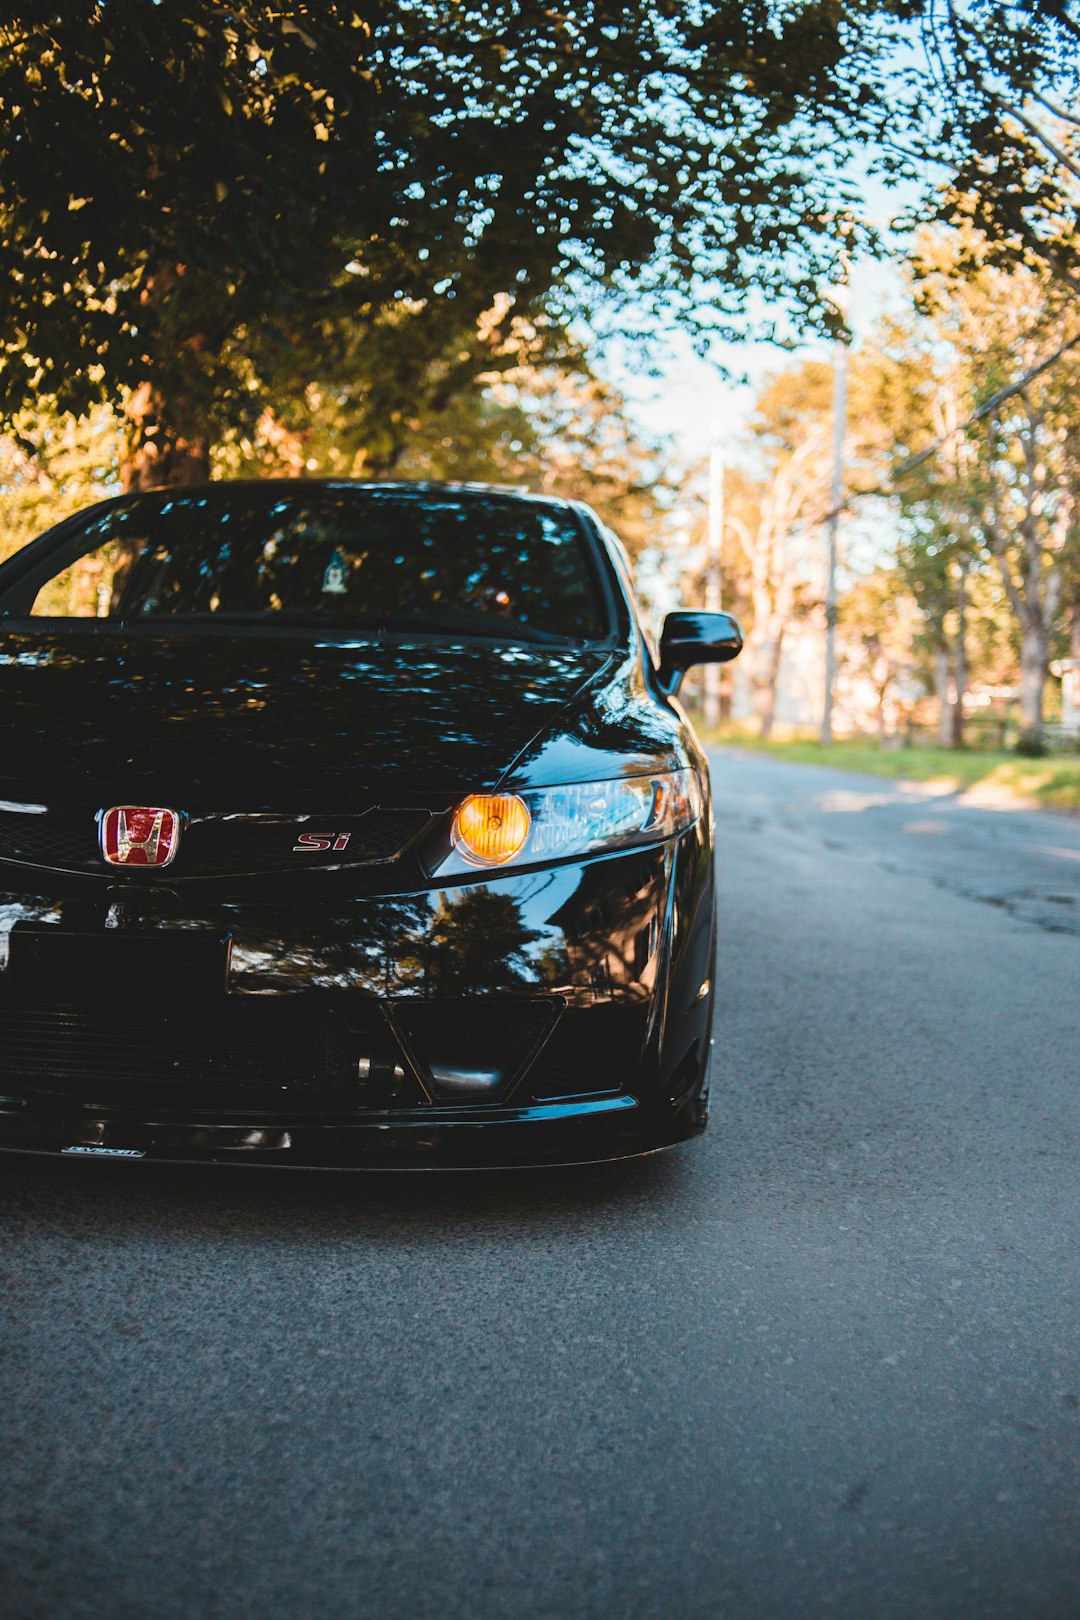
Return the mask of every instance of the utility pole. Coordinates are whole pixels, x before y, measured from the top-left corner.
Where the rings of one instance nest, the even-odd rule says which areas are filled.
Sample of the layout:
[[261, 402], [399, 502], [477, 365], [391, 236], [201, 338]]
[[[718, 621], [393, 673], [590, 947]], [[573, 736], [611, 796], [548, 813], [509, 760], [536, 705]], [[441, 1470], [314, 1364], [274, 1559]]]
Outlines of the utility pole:
[[[832, 742], [832, 719], [836, 670], [835, 636], [837, 615], [837, 590], [836, 583], [839, 521], [844, 494], [844, 448], [847, 416], [848, 344], [845, 336], [836, 338], [833, 347], [833, 456], [830, 505], [827, 522], [827, 546], [828, 552], [825, 599], [826, 634], [825, 651], [824, 700], [820, 739], [823, 746]], [[847, 310], [847, 290], [845, 286], [834, 290], [831, 299], [845, 318]]]
[[[721, 558], [724, 521], [724, 459], [722, 443], [719, 436], [723, 425], [715, 421], [710, 453], [706, 548], [705, 589], [705, 611], [720, 612], [722, 602]], [[703, 711], [706, 727], [715, 728], [720, 722], [720, 689], [721, 667], [716, 664], [705, 664], [703, 672]]]

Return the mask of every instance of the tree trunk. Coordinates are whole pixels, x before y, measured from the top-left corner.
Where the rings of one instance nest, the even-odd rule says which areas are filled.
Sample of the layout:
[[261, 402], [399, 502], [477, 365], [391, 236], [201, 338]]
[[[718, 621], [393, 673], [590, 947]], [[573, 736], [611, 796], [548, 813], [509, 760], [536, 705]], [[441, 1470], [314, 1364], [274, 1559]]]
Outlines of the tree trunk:
[[758, 722], [759, 734], [764, 740], [771, 736], [775, 715], [775, 702], [776, 698], [775, 687], [766, 680], [755, 678], [753, 682], [753, 703]]
[[1026, 733], [1040, 733], [1043, 726], [1043, 702], [1048, 660], [1048, 638], [1042, 625], [1030, 625], [1023, 628], [1021, 644], [1021, 728]]
[[127, 456], [121, 467], [121, 481], [125, 491], [134, 492], [158, 488], [202, 484], [210, 478], [209, 443], [205, 437], [186, 438], [171, 425], [163, 401], [151, 384], [145, 383], [133, 392], [127, 403]]
[[954, 661], [955, 698], [951, 713], [951, 726], [950, 747], [959, 748], [964, 744], [964, 700], [967, 686], [968, 668], [966, 645], [967, 627], [967, 568], [961, 563], [957, 595], [957, 629], [954, 647]]
[[952, 742], [953, 726], [953, 717], [949, 699], [950, 671], [949, 647], [944, 639], [935, 643], [934, 652], [934, 681], [939, 704], [939, 721], [938, 736], [941, 746], [950, 746]]
[[891, 675], [884, 683], [877, 688], [877, 717], [879, 746], [883, 748], [887, 746], [889, 739], [889, 733], [887, 713], [887, 700], [891, 679]]
[[1062, 720], [1065, 727], [1070, 730], [1080, 728], [1080, 602], [1072, 608], [1071, 625], [1070, 656], [1063, 681], [1063, 705]]
[[758, 717], [760, 736], [767, 740], [771, 735], [774, 723], [782, 651], [783, 627], [759, 643], [752, 680], [755, 710]]

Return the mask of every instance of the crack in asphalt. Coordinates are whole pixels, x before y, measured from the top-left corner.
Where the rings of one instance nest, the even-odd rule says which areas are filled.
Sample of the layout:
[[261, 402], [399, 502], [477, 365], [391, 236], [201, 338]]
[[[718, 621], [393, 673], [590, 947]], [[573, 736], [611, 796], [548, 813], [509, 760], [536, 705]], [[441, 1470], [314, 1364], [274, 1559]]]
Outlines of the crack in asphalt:
[[[717, 817], [717, 825], [724, 829], [758, 834], [775, 830], [799, 838], [807, 838], [831, 853], [838, 853], [871, 864], [891, 875], [920, 879], [938, 890], [968, 901], [1004, 910], [1018, 921], [1047, 933], [1080, 936], [1080, 895], [1030, 887], [983, 890], [964, 882], [961, 874], [934, 872], [917, 862], [908, 862], [879, 850], [866, 850], [836, 837], [832, 832], [797, 821], [786, 815], [775, 817], [757, 813], [744, 816], [722, 811]], [[883, 837], [899, 838], [903, 834], [886, 824], [875, 829]], [[1075, 908], [1075, 915], [1057, 910], [1047, 912], [1051, 908]], [[992, 835], [996, 843], [1001, 835], [995, 831]]]
[[1033, 912], [1022, 909], [1027, 901], [1036, 905], [1054, 904], [1071, 906], [1075, 904], [1073, 897], [1040, 894], [1029, 890], [1010, 893], [981, 893], [955, 885], [940, 877], [931, 877], [930, 881], [941, 891], [951, 893], [961, 898], [1002, 909], [1023, 922], [1034, 925], [1046, 933], [1080, 935], [1080, 915], [1076, 919], [1047, 916], [1038, 911]]

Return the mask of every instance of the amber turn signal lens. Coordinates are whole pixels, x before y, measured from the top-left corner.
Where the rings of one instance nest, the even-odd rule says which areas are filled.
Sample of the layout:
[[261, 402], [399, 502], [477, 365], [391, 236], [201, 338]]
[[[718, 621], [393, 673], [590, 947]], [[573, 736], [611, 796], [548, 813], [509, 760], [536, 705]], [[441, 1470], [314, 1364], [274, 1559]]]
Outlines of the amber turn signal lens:
[[522, 799], [514, 795], [471, 795], [459, 806], [454, 821], [452, 840], [456, 848], [470, 860], [482, 865], [504, 865], [522, 850], [527, 839], [530, 827], [529, 811]]

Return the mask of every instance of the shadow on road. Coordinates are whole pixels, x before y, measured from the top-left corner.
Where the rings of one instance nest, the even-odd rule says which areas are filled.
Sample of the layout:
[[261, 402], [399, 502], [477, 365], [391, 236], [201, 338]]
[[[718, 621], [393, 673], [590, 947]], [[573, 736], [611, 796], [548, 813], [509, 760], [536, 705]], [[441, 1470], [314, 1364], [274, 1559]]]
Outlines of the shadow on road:
[[372, 1239], [387, 1245], [402, 1237], [413, 1243], [427, 1231], [445, 1238], [451, 1232], [474, 1238], [497, 1226], [501, 1237], [580, 1225], [668, 1202], [692, 1173], [685, 1148], [643, 1159], [578, 1167], [425, 1173], [288, 1171], [251, 1166], [126, 1165], [60, 1162], [44, 1157], [10, 1155], [0, 1158], [0, 1219], [10, 1232], [13, 1225], [62, 1227], [73, 1236], [164, 1237], [182, 1230], [187, 1236], [228, 1233], [277, 1241], [285, 1237]]

